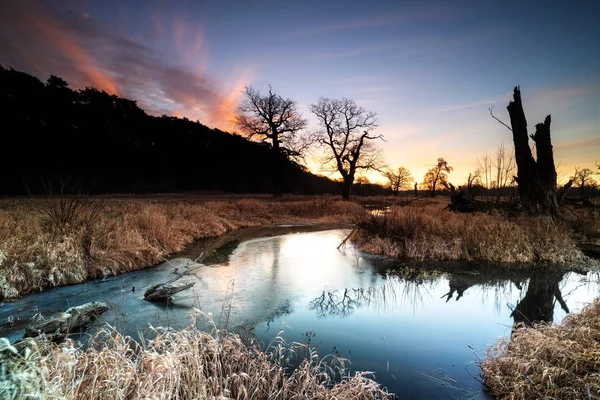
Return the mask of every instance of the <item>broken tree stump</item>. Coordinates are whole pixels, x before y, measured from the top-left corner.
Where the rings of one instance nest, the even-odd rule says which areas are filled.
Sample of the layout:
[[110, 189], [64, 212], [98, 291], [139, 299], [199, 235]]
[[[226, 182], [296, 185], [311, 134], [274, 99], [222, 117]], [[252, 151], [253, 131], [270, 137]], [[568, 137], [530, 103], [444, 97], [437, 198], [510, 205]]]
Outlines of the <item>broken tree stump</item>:
[[[507, 107], [509, 113], [515, 151], [515, 158], [517, 166], [517, 175], [515, 179], [518, 185], [518, 189], [522, 205], [532, 214], [538, 212], [554, 216], [559, 215], [559, 203], [557, 195], [557, 181], [550, 131], [551, 118], [549, 114], [542, 123], [535, 124], [535, 134], [529, 135], [527, 129], [527, 122], [523, 108], [520, 88], [516, 86], [513, 92], [513, 99]], [[537, 160], [534, 159], [529, 142], [529, 138], [533, 139], [536, 145]]]
[[166, 283], [157, 284], [150, 287], [145, 291], [144, 296], [144, 300], [149, 301], [168, 301], [172, 299], [173, 294], [186, 290], [194, 286], [195, 282], [191, 282], [186, 284], [180, 285], [170, 285], [171, 282], [164, 282]]
[[144, 293], [144, 300], [149, 301], [162, 301], [166, 302], [172, 299], [173, 294], [186, 290], [194, 286], [195, 282], [191, 282], [186, 284], [174, 285], [170, 285], [180, 279], [185, 275], [189, 275], [192, 268], [196, 268], [202, 266], [202, 264], [197, 264], [189, 260], [191, 264], [187, 264], [182, 267], [174, 267], [167, 259], [167, 263], [173, 266], [175, 277], [162, 283], [150, 286]]
[[109, 307], [107, 303], [93, 301], [79, 306], [69, 308], [61, 315], [57, 317], [47, 319], [27, 325], [24, 337], [35, 337], [44, 334], [54, 341], [59, 341], [65, 338], [69, 333], [76, 332], [80, 332], [87, 329], [98, 316], [107, 311]]

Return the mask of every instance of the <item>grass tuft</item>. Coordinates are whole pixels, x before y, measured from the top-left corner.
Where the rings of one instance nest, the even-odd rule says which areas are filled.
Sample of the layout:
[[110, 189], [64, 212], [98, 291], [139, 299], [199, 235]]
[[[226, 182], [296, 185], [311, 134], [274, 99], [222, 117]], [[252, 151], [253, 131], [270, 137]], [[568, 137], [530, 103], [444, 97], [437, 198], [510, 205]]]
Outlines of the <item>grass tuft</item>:
[[467, 261], [497, 264], [501, 263], [519, 265], [543, 264], [566, 265], [581, 262], [585, 258], [576, 245], [573, 232], [569, 223], [524, 215], [511, 216], [500, 212], [464, 214], [455, 213], [444, 209], [444, 204], [435, 203], [425, 205], [391, 206], [388, 213], [364, 213], [358, 216], [356, 223], [359, 228], [352, 239], [366, 252], [401, 258], [407, 258], [424, 261], [428, 260]]
[[580, 313], [567, 316], [561, 325], [541, 323], [530, 328], [522, 327], [516, 329], [510, 339], [504, 338], [488, 351], [482, 365], [484, 384], [494, 396], [504, 399], [532, 399], [536, 398], [559, 399], [591, 399], [600, 397], [600, 299], [596, 299], [593, 303], [584, 308]]
[[[257, 346], [244, 344], [239, 336], [226, 333], [216, 337], [191, 327], [182, 331], [175, 331], [159, 328], [153, 330], [151, 339], [141, 346], [130, 337], [125, 337], [109, 327], [100, 331], [93, 339], [86, 351], [69, 341], [59, 345], [40, 339], [30, 341], [26, 350], [17, 355], [6, 345], [3, 352], [0, 344], [0, 357], [2, 361], [0, 380], [3, 384], [0, 393], [11, 399], [24, 398], [69, 399], [92, 398], [116, 400], [121, 399], [194, 399], [198, 398], [231, 399], [388, 399], [390, 395], [364, 373], [350, 374], [343, 368], [344, 360], [330, 356], [328, 362], [320, 358], [315, 349], [299, 343], [286, 344], [281, 337], [276, 338], [267, 352], [261, 352]], [[297, 367], [292, 369], [287, 365], [294, 360]]]

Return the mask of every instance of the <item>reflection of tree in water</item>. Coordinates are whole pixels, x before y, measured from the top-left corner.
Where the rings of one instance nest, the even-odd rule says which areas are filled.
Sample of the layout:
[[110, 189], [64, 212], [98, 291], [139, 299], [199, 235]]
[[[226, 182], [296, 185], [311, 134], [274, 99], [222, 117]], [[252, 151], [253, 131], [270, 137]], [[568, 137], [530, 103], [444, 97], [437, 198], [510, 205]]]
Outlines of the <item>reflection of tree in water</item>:
[[523, 283], [528, 280], [527, 288], [524, 297], [518, 302], [511, 315], [515, 322], [530, 325], [535, 322], [552, 322], [556, 300], [565, 312], [569, 314], [569, 309], [562, 296], [559, 284], [563, 279], [566, 272], [550, 271], [539, 271], [535, 272], [525, 271], [516, 271], [511, 272], [470, 274], [466, 273], [458, 274], [451, 274], [449, 278], [449, 292], [442, 296], [447, 301], [453, 298], [457, 301], [461, 298], [466, 290], [474, 286], [478, 286], [488, 288], [493, 287], [496, 295], [495, 299], [498, 307], [503, 296], [510, 288], [510, 282], [519, 290], [523, 291]]
[[511, 315], [515, 323], [523, 323], [529, 325], [533, 322], [552, 321], [555, 302], [559, 303], [564, 311], [568, 313], [569, 309], [563, 298], [559, 285], [566, 272], [548, 271], [531, 272], [530, 270], [511, 271], [495, 269], [480, 269], [476, 271], [465, 270], [457, 273], [445, 273], [433, 270], [403, 269], [387, 273], [388, 282], [383, 285], [364, 288], [324, 291], [309, 303], [308, 309], [315, 311], [318, 317], [338, 316], [345, 317], [350, 315], [359, 308], [372, 306], [375, 311], [388, 311], [404, 303], [411, 304], [415, 310], [423, 301], [423, 294], [429, 294], [429, 287], [435, 286], [442, 277], [448, 279], [449, 291], [441, 297], [447, 302], [451, 299], [460, 300], [469, 288], [480, 288], [483, 297], [491, 292], [494, 297], [495, 308], [499, 311], [506, 304], [504, 300], [512, 296], [513, 287], [522, 292], [526, 286], [525, 295], [517, 304]]
[[425, 283], [431, 283], [433, 282], [415, 281], [403, 281], [395, 279], [385, 284], [371, 287], [361, 288], [348, 288], [343, 290], [323, 291], [320, 296], [312, 300], [309, 304], [308, 308], [316, 313], [319, 318], [335, 316], [346, 317], [352, 314], [356, 309], [364, 307], [369, 307], [374, 311], [380, 312], [382, 311], [387, 312], [392, 311], [393, 307], [401, 304], [408, 303], [415, 307], [423, 302], [422, 288], [427, 290]]
[[564, 276], [564, 272], [545, 271], [534, 273], [530, 279], [525, 296], [519, 301], [511, 315], [514, 319], [515, 324], [522, 323], [529, 325], [535, 322], [552, 322], [554, 313], [555, 300], [558, 301], [564, 311], [569, 314], [569, 309], [562, 296], [559, 284], [562, 280]]
[[353, 289], [345, 289], [340, 297], [339, 290], [329, 291], [323, 291], [321, 295], [310, 302], [309, 309], [316, 311], [319, 318], [330, 316], [338, 316], [345, 317], [353, 313], [354, 309], [361, 304], [353, 297]]
[[482, 302], [486, 301], [489, 295], [493, 296], [494, 306], [496, 312], [500, 312], [505, 303], [505, 299], [512, 296], [513, 285], [517, 290], [521, 291], [523, 286], [523, 282], [527, 280], [528, 274], [524, 271], [510, 271], [494, 269], [486, 269], [484, 268], [479, 271], [463, 271], [455, 273], [448, 273], [448, 279], [449, 291], [440, 298], [446, 298], [446, 303], [453, 299], [456, 301], [460, 300], [463, 296], [467, 289], [474, 287], [481, 290]]
[[291, 299], [288, 298], [278, 304], [276, 308], [269, 314], [264, 318], [264, 322], [266, 322], [268, 331], [270, 327], [270, 324], [276, 320], [280, 319], [284, 316], [289, 315], [294, 311]]

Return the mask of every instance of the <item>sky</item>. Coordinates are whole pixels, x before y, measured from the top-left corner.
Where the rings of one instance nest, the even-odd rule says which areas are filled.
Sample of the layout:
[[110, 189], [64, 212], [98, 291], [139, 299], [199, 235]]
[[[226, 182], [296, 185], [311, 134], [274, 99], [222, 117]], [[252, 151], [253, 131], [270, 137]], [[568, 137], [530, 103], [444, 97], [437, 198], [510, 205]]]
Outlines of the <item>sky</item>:
[[[439, 157], [444, 157], [454, 169], [449, 181], [462, 185], [480, 156], [502, 144], [512, 147], [512, 133], [490, 117], [488, 109], [493, 106], [495, 115], [508, 123], [507, 105], [515, 85], [520, 85], [530, 132], [548, 114], [552, 115], [551, 129], [559, 180], [565, 182], [577, 166], [593, 168], [600, 157], [600, 1], [383, 1], [317, 1], [149, 0], [127, 1], [105, 0], [3, 0], [0, 4], [0, 64], [33, 74], [45, 81], [51, 73], [67, 80], [72, 88], [91, 86], [135, 100], [150, 114], [184, 116], [227, 131], [234, 131], [231, 121], [247, 84], [265, 92], [270, 84], [281, 97], [294, 99], [314, 130], [318, 126], [307, 108], [322, 96], [354, 99], [358, 104], [377, 113], [385, 160], [391, 167], [406, 166], [418, 182]], [[313, 171], [318, 172], [317, 154], [308, 163]], [[380, 179], [376, 173], [366, 175], [372, 180]]]

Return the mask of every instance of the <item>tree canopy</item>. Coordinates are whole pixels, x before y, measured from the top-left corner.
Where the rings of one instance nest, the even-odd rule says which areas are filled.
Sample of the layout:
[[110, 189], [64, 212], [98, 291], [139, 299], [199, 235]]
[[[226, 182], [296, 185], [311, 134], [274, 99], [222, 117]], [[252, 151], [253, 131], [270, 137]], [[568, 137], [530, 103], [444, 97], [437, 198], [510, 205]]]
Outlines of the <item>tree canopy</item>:
[[424, 176], [423, 183], [424, 188], [430, 192], [432, 197], [435, 197], [436, 193], [436, 189], [440, 186], [444, 186], [445, 187], [449, 186], [448, 175], [453, 169], [444, 158], [438, 158], [436, 165], [429, 169]]
[[385, 168], [381, 173], [387, 178], [389, 187], [396, 196], [401, 189], [411, 189], [411, 184], [414, 180], [414, 179], [411, 173], [407, 168], [401, 166], [396, 169], [393, 169], [389, 167]]
[[307, 125], [307, 120], [302, 117], [296, 102], [290, 99], [285, 99], [273, 92], [270, 86], [267, 94], [262, 95], [251, 86], [245, 88], [245, 98], [238, 108], [238, 114], [235, 119], [236, 126], [250, 139], [257, 138], [269, 144], [272, 150], [271, 165], [270, 169], [273, 181], [273, 196], [281, 196], [281, 170], [280, 165], [283, 157], [302, 160], [309, 144], [301, 134]]
[[377, 117], [375, 113], [357, 105], [355, 101], [347, 98], [337, 99], [322, 97], [318, 102], [310, 106], [310, 110], [317, 118], [320, 129], [313, 135], [313, 141], [325, 150], [325, 155], [322, 164], [324, 168], [333, 169], [341, 174], [343, 181], [343, 189], [342, 196], [345, 200], [350, 197], [352, 187], [357, 171], [362, 170], [378, 169], [383, 166], [380, 149], [375, 144], [376, 140], [383, 139], [383, 135], [373, 133], [378, 125]]

